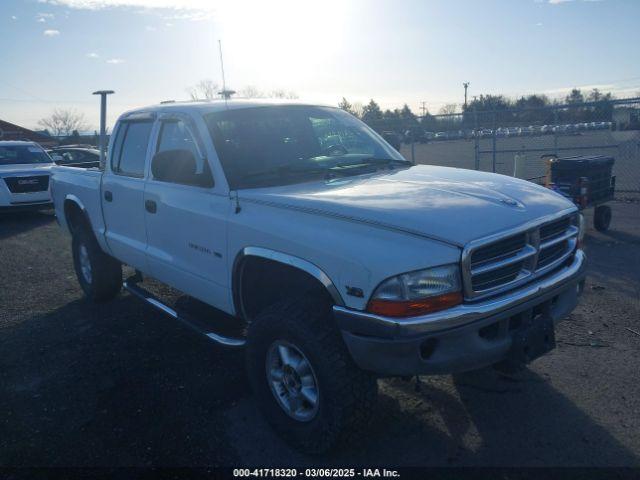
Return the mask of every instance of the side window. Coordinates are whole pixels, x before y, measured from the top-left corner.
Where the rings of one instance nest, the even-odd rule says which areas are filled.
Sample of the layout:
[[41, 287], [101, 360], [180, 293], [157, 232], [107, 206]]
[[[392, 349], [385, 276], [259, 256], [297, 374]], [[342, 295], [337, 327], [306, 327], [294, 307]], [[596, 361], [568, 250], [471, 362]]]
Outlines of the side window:
[[123, 139], [127, 128], [128, 123], [120, 123], [117, 127], [116, 133], [115, 134], [116, 136], [110, 151], [111, 157], [110, 155], [111, 168], [112, 172], [117, 173], [118, 169], [118, 166]]
[[211, 172], [207, 161], [201, 157], [192, 134], [183, 121], [179, 120], [162, 121], [156, 152], [152, 165], [152, 174], [155, 180], [173, 183], [203, 187], [212, 187], [214, 184]]
[[112, 159], [112, 170], [116, 173], [127, 176], [140, 177], [144, 176], [144, 170], [145, 160], [149, 138], [153, 122], [146, 121], [144, 122], [126, 122], [121, 125], [118, 132]]

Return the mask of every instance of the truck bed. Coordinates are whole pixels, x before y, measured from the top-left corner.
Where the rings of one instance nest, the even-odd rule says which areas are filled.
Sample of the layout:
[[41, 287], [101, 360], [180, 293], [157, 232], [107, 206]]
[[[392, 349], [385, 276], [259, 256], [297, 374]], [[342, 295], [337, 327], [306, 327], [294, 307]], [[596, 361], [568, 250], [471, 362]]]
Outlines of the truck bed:
[[67, 166], [54, 166], [52, 170], [51, 183], [52, 196], [56, 210], [56, 215], [61, 226], [68, 229], [65, 212], [65, 201], [73, 198], [84, 211], [88, 220], [90, 221], [99, 243], [105, 248], [103, 235], [105, 228], [101, 207], [101, 199], [100, 195], [102, 170], [95, 168], [86, 168]]

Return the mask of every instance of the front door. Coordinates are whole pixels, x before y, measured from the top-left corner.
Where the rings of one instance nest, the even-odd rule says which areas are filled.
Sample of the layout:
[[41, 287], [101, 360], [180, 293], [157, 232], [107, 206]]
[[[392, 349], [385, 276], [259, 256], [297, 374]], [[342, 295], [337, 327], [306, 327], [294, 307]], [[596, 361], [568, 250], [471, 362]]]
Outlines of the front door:
[[227, 311], [231, 311], [227, 280], [226, 243], [226, 222], [230, 201], [228, 197], [215, 193], [212, 173], [194, 128], [190, 126], [188, 118], [167, 117], [161, 119], [153, 154], [163, 154], [155, 157], [149, 173], [145, 193], [145, 218], [147, 233], [147, 258], [151, 276], [205, 302]]
[[101, 192], [104, 218], [106, 227], [105, 234], [106, 241], [114, 257], [123, 262], [142, 271], [146, 271], [146, 237], [144, 209], [145, 167], [153, 121], [149, 119], [142, 121], [125, 121], [120, 123], [112, 149], [110, 168], [103, 175]]

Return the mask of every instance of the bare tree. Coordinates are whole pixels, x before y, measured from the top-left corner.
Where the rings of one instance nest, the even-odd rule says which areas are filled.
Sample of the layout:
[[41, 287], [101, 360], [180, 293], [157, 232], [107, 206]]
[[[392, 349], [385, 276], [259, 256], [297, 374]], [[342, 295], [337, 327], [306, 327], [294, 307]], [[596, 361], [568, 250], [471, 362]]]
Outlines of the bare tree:
[[75, 130], [77, 132], [88, 129], [85, 115], [72, 109], [67, 110], [63, 109], [55, 109], [49, 117], [45, 117], [38, 121], [38, 125], [46, 129], [54, 136], [59, 137], [72, 135]]
[[[267, 98], [290, 99], [295, 99], [299, 98], [295, 92], [282, 89], [275, 89], [267, 92], [261, 90], [257, 87], [252, 85], [248, 85], [239, 91], [239, 96], [246, 98]], [[208, 79], [203, 79], [194, 86], [187, 89], [188, 94], [192, 100], [210, 100], [220, 97], [219, 85], [213, 81]]]
[[265, 94], [256, 87], [251, 85], [247, 85], [249, 86], [244, 87], [239, 93], [241, 97], [248, 98], [264, 98]]
[[364, 113], [364, 107], [362, 103], [360, 102], [354, 102], [351, 107], [352, 109], [352, 114], [361, 119]]
[[269, 98], [286, 99], [298, 99], [299, 97], [295, 92], [291, 91], [287, 91], [280, 89], [276, 89], [271, 91], [268, 95]]
[[187, 88], [187, 92], [192, 100], [196, 101], [201, 100], [213, 100], [219, 96], [219, 88], [217, 83], [212, 80], [208, 79], [203, 79], [194, 86]]
[[450, 114], [454, 114], [458, 113], [458, 108], [457, 104], [456, 104], [450, 103], [452, 104], [447, 104], [442, 107], [439, 112], [439, 114], [445, 115]]

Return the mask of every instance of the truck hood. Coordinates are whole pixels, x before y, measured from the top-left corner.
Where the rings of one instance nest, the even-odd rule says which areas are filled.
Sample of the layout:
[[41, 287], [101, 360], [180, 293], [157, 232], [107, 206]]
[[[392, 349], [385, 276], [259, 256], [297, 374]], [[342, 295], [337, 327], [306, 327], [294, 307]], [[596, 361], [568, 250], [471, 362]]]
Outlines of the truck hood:
[[240, 190], [238, 194], [239, 202], [247, 201], [361, 222], [430, 238], [461, 247], [470, 241], [522, 225], [530, 221], [565, 210], [576, 209], [572, 203], [555, 192], [527, 181], [502, 175], [454, 168], [420, 165], [404, 169], [330, 180], [267, 188]]

